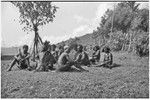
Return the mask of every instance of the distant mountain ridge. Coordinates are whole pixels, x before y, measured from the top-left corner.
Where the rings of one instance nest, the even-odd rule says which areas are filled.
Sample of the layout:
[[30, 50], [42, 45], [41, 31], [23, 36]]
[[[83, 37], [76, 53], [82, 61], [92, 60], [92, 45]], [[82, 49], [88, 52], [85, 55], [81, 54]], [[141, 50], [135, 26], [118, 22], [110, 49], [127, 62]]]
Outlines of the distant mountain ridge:
[[[84, 46], [91, 46], [95, 45], [94, 40], [92, 37], [93, 34], [88, 33], [82, 36], [77, 37], [68, 39], [69, 40], [63, 41], [61, 42], [56, 44], [56, 45], [67, 44], [71, 41], [77, 39], [76, 42], [83, 45]], [[18, 53], [18, 49], [21, 47], [1, 47], [1, 55], [15, 55]]]
[[1, 47], [1, 55], [16, 55], [18, 52], [18, 48], [21, 48], [19, 47]]
[[71, 38], [65, 41], [63, 41], [57, 44], [57, 45], [66, 44], [67, 44], [74, 40], [79, 44], [82, 44], [84, 46], [88, 46], [86, 45], [90, 46], [95, 45], [94, 40], [92, 37], [94, 35], [90, 33], [89, 33], [85, 34], [85, 35], [73, 38]]

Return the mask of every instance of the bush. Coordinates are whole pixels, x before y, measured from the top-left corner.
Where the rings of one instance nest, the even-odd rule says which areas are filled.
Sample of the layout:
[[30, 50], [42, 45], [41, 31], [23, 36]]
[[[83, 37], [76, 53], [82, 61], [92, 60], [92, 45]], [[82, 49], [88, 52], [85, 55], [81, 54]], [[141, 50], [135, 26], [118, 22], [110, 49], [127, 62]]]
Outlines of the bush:
[[136, 41], [137, 41], [135, 45], [136, 50], [135, 48], [136, 51], [136, 54], [141, 57], [144, 56], [149, 56], [149, 33], [147, 32], [141, 32], [141, 34], [137, 37]]
[[125, 36], [125, 33], [124, 35], [122, 31], [117, 31], [113, 33], [108, 34], [110, 35], [109, 43], [108, 41], [107, 45], [111, 48], [112, 51], [118, 51], [122, 50], [123, 44], [127, 44], [128, 42], [128, 41]]

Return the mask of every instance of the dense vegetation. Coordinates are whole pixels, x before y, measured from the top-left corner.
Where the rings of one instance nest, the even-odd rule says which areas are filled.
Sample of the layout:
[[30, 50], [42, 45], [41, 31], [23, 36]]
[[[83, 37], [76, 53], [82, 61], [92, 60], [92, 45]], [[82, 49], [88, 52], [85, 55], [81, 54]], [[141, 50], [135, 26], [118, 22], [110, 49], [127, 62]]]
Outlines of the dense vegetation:
[[[95, 45], [100, 45], [101, 47], [107, 45], [114, 51], [123, 51], [134, 52], [140, 56], [148, 56], [149, 50], [148, 46], [149, 44], [149, 9], [143, 8], [144, 9], [139, 9], [139, 4], [133, 1], [129, 2], [122, 2], [117, 4], [113, 10], [108, 9], [105, 13], [101, 18], [101, 21], [99, 25], [95, 31], [94, 29], [92, 35], [71, 39], [65, 42], [69, 43], [81, 43], [84, 45], [90, 46], [94, 44]], [[87, 40], [89, 41], [85, 43], [82, 42], [85, 41]], [[65, 43], [63, 42], [62, 42], [63, 44]]]

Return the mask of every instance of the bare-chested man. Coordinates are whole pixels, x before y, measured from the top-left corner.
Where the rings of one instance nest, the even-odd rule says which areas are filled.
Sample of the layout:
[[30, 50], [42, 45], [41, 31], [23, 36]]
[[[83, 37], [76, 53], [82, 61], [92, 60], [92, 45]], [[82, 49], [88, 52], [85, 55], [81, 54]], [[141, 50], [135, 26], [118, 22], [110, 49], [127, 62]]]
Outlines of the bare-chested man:
[[84, 69], [80, 66], [81, 65], [76, 62], [72, 61], [71, 60], [69, 57], [70, 50], [69, 46], [65, 46], [64, 49], [64, 51], [60, 56], [58, 60], [58, 67], [57, 71], [69, 71], [73, 65], [78, 69], [81, 71], [88, 71]]
[[[14, 65], [17, 64], [17, 67], [20, 69], [26, 69], [30, 67], [30, 63], [29, 60], [30, 56], [28, 52], [28, 45], [25, 45], [21, 48], [23, 49], [19, 49], [19, 53], [15, 56], [13, 61], [12, 61], [10, 66], [7, 71], [11, 71]], [[20, 50], [24, 49], [23, 50], [23, 51]]]

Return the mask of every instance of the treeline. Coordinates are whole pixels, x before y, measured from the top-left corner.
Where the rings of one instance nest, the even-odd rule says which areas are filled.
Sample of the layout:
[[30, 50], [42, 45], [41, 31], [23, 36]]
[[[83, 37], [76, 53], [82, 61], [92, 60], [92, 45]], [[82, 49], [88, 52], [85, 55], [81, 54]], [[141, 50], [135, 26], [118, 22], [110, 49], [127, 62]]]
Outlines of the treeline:
[[69, 39], [69, 40], [61, 42], [60, 44], [64, 45], [65, 44], [81, 44], [84, 46], [86, 46], [91, 49], [94, 45], [98, 45], [102, 48], [104, 46], [108, 46], [110, 47], [112, 51], [122, 51], [133, 52], [140, 56], [148, 56], [149, 54], [149, 9], [147, 8], [139, 9], [139, 6], [140, 4], [134, 1], [129, 1], [131, 2], [121, 2], [116, 5], [115, 5], [113, 10], [108, 9], [105, 13], [101, 18], [101, 21], [99, 25], [96, 30], [93, 30], [92, 34], [87, 34], [83, 36]]
[[[139, 4], [134, 1], [129, 1], [131, 2], [122, 2], [117, 4], [114, 8], [114, 10], [110, 10], [109, 8], [101, 18], [101, 21], [99, 25], [96, 30], [93, 31], [93, 37], [91, 38], [95, 39], [95, 44], [102, 46], [107, 45], [114, 51], [118, 51], [122, 50], [123, 51], [134, 52], [138, 54], [140, 56], [144, 56], [148, 55], [149, 51], [149, 13], [149, 9], [143, 8], [144, 9], [139, 9]], [[97, 39], [98, 37], [102, 37], [98, 39]]]

